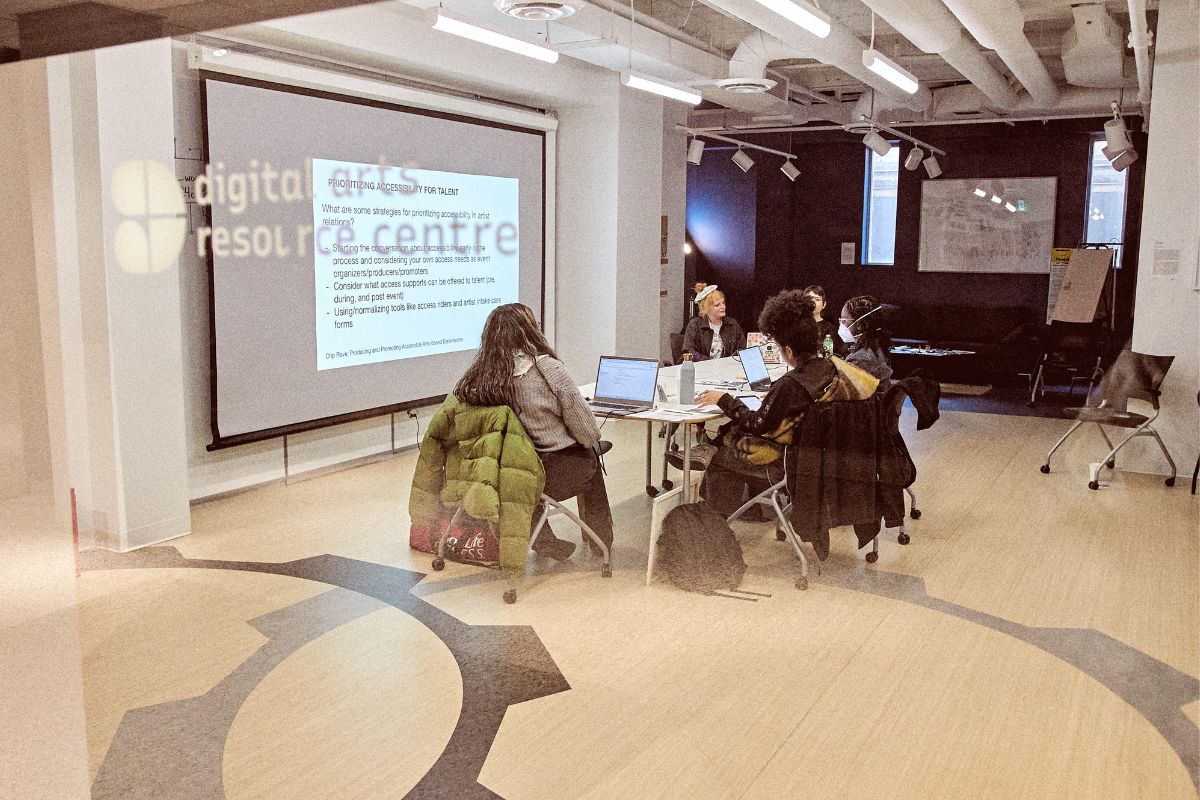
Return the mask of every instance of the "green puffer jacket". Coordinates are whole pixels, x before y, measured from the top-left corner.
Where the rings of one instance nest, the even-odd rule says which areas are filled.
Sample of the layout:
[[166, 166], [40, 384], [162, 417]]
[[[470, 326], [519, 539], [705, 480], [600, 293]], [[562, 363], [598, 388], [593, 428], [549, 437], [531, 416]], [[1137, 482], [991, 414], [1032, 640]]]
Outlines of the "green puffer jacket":
[[410, 494], [409, 513], [413, 524], [435, 525], [444, 509], [460, 508], [473, 518], [493, 523], [499, 531], [501, 567], [506, 570], [523, 571], [529, 546], [533, 512], [544, 489], [545, 475], [541, 460], [515, 412], [507, 406], [480, 407], [463, 403], [450, 393], [434, 417], [420, 447], [419, 457]]

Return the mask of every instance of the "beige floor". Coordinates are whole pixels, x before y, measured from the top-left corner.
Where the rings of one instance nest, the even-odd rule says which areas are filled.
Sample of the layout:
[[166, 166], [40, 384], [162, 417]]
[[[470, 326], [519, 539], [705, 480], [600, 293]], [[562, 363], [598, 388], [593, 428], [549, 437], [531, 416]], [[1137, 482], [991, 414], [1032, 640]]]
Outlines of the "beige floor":
[[[1191, 676], [1200, 674], [1200, 577], [1196, 497], [1153, 476], [1116, 472], [1109, 488], [1089, 492], [1084, 475], [1099, 442], [1083, 436], [1063, 450], [1051, 476], [1037, 472], [1043, 454], [1065, 423], [1042, 419], [947, 413], [932, 430], [906, 433], [918, 465], [921, 520], [909, 523], [910, 546], [883, 541], [879, 562], [867, 567], [847, 531], [834, 531], [831, 560], [806, 593], [792, 587], [798, 563], [767, 525], [737, 525], [750, 567], [743, 587], [772, 595], [753, 603], [685, 593], [662, 581], [643, 586], [649, 502], [643, 491], [641, 426], [610, 422], [609, 485], [618, 521], [616, 575], [604, 581], [587, 558], [562, 567], [538, 562], [516, 605], [503, 605], [494, 573], [453, 564], [423, 582], [424, 599], [470, 625], [532, 625], [572, 689], [509, 708], [479, 781], [504, 798], [1195, 798], [1188, 771], [1167, 741], [1133, 706], [1078, 668], [1016, 637], [948, 613], [866, 591], [875, 572], [917, 576], [933, 597], [1028, 627], [1095, 629]], [[333, 630], [293, 654], [255, 689], [232, 724], [224, 749], [225, 790], [229, 798], [389, 797], [414, 784], [448, 738], [462, 695], [453, 660], [427, 629], [395, 609], [382, 609]], [[263, 640], [246, 622], [329, 588], [293, 578], [208, 570], [126, 570], [85, 573], [77, 584], [89, 771], [94, 777], [123, 712], [138, 706], [197, 695], [225, 676]], [[276, 562], [329, 553], [427, 572], [428, 556], [407, 550], [406, 493], [416, 454], [195, 507], [192, 535], [173, 543], [185, 557]], [[381, 678], [396, 663], [406, 664], [401, 683]]]

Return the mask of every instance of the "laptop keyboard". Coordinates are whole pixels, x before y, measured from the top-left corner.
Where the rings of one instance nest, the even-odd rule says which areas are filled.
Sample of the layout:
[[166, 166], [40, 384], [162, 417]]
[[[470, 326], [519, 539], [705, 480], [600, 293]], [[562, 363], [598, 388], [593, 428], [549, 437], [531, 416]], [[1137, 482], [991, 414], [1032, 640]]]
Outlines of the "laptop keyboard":
[[648, 409], [647, 407], [637, 406], [610, 404], [593, 402], [589, 404], [592, 409], [601, 413], [622, 413], [626, 414], [639, 412]]

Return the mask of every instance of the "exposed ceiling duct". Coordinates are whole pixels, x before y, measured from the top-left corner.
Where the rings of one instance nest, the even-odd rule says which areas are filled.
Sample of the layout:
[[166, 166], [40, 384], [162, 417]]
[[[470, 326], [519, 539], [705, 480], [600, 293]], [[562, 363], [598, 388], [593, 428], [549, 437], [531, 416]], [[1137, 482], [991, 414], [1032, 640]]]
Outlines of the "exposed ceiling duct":
[[1013, 105], [1017, 98], [1005, 78], [992, 64], [976, 45], [965, 36], [958, 21], [940, 0], [864, 0], [865, 4], [886, 21], [916, 47], [926, 53], [937, 54], [965, 78], [976, 86], [998, 107], [1003, 108]]
[[976, 40], [985, 48], [995, 51], [1034, 99], [1045, 106], [1053, 105], [1059, 93], [1059, 89], [1024, 32], [1024, 15], [1016, 0], [943, 0]]
[[824, 38], [818, 37], [767, 9], [755, 0], [706, 0], [707, 5], [742, 20], [783, 43], [789, 49], [789, 58], [811, 58], [839, 69], [893, 99], [891, 103], [918, 110], [926, 109], [933, 100], [928, 90], [922, 87], [913, 95], [906, 94], [864, 67], [862, 55], [866, 45], [836, 19], [832, 20], [830, 34]]
[[1071, 9], [1075, 24], [1062, 36], [1062, 61], [1067, 82], [1076, 86], [1108, 88], [1125, 86], [1127, 82], [1124, 76], [1124, 52], [1121, 29], [1109, 15], [1103, 4], [1073, 6]]
[[[1014, 105], [1005, 109], [1005, 113], [1020, 118], [1039, 117], [1047, 118], [1090, 115], [1105, 116], [1111, 115], [1111, 104], [1118, 99], [1119, 91], [1111, 88], [1095, 88], [1067, 87], [1058, 93], [1055, 102], [1048, 104], [1041, 103], [1029, 95], [1022, 95]], [[975, 118], [994, 119], [998, 117], [986, 98], [975, 86], [961, 85], [937, 89], [934, 93], [935, 102], [929, 116], [932, 120], [969, 119]], [[1127, 110], [1132, 111], [1137, 108], [1129, 102]]]
[[1143, 110], [1143, 130], [1148, 125], [1150, 116], [1152, 69], [1149, 53], [1151, 38], [1147, 21], [1145, 0], [1128, 0], [1130, 27], [1130, 44], [1134, 52], [1139, 91], [1138, 100]]

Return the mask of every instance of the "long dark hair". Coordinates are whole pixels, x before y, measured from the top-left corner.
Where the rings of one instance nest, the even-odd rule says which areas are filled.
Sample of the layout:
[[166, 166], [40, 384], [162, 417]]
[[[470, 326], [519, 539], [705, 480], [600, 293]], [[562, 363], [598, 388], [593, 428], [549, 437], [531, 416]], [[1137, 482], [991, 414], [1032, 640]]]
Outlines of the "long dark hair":
[[843, 309], [848, 318], [854, 321], [858, 334], [852, 350], [867, 348], [878, 350], [886, 360], [891, 344], [891, 333], [885, 326], [884, 316], [887, 312], [881, 308], [880, 302], [872, 296], [864, 295], [849, 299]]
[[531, 310], [523, 304], [513, 303], [496, 307], [488, 316], [483, 329], [480, 347], [474, 360], [454, 389], [454, 394], [462, 401], [472, 405], [483, 406], [505, 405], [516, 408], [514, 386], [515, 355], [520, 352], [534, 359], [541, 355], [557, 356], [538, 326]]
[[796, 356], [817, 354], [820, 346], [818, 322], [814, 319], [815, 305], [803, 290], [785, 290], [768, 299], [759, 317], [759, 329], [768, 334], [782, 347], [790, 347]]

